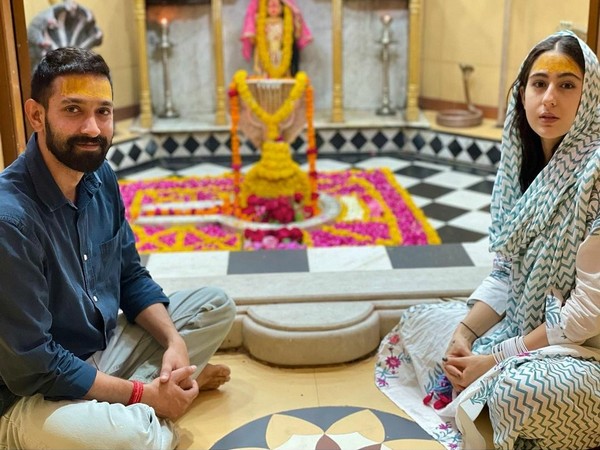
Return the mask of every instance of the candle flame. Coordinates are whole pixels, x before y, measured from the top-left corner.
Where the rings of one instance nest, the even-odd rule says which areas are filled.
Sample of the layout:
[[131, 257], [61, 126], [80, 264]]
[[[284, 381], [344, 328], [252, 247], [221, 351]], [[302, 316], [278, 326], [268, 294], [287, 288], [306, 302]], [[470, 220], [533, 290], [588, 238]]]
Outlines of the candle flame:
[[166, 23], [168, 22], [166, 17], [163, 17], [161, 20], [161, 24], [164, 25], [168, 24]]

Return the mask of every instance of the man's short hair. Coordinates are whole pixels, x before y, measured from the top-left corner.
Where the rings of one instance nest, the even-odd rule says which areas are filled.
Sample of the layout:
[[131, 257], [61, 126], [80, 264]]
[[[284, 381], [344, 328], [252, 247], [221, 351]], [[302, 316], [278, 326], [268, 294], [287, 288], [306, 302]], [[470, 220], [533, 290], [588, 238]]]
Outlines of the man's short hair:
[[47, 53], [37, 66], [33, 74], [31, 84], [31, 97], [46, 108], [48, 107], [48, 101], [51, 95], [52, 83], [57, 77], [67, 75], [92, 75], [105, 76], [112, 86], [109, 67], [101, 56], [89, 50], [75, 47], [63, 47], [51, 51]]

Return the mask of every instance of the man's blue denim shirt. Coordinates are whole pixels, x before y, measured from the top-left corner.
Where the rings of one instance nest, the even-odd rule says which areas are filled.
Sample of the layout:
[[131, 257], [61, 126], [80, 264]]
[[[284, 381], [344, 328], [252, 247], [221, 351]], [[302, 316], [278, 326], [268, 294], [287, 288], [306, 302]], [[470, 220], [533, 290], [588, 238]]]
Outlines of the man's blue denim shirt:
[[96, 172], [85, 174], [78, 186], [76, 204], [71, 203], [61, 192], [43, 160], [34, 135], [28, 143], [26, 151], [0, 174], [0, 383], [5, 384], [13, 394], [25, 397], [39, 392], [49, 398], [82, 398], [95, 381], [96, 368], [85, 362], [90, 355], [105, 348], [115, 326], [120, 307], [130, 322], [143, 310], [154, 302], [168, 304], [168, 299], [140, 262], [131, 228], [126, 220], [116, 176], [106, 161]]

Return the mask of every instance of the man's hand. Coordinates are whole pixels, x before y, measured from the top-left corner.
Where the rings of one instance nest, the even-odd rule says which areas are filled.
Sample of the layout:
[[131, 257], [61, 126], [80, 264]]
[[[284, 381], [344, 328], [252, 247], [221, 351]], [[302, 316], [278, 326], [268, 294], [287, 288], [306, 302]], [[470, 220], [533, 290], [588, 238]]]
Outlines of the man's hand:
[[[147, 331], [165, 350], [163, 355], [159, 378], [160, 382], [165, 383], [169, 380], [173, 371], [190, 365], [188, 350], [185, 342], [174, 325], [169, 315], [167, 310], [163, 304], [157, 303], [149, 306], [138, 314], [135, 320], [137, 324]], [[189, 382], [182, 381], [179, 383], [184, 389], [188, 389], [192, 387], [190, 378]]]
[[196, 366], [185, 366], [171, 371], [166, 381], [162, 381], [160, 377], [145, 385], [142, 401], [155, 409], [157, 416], [170, 419], [175, 420], [182, 416], [189, 408], [193, 400], [197, 397], [199, 390], [197, 382], [191, 378], [196, 369]]
[[[162, 364], [159, 377], [160, 383], [166, 383], [170, 378], [173, 371], [190, 365], [188, 350], [186, 345], [182, 338], [178, 335], [178, 339], [173, 340], [166, 349], [162, 359]], [[179, 384], [185, 389], [191, 388], [192, 377], [190, 376], [188, 381], [182, 380]]]

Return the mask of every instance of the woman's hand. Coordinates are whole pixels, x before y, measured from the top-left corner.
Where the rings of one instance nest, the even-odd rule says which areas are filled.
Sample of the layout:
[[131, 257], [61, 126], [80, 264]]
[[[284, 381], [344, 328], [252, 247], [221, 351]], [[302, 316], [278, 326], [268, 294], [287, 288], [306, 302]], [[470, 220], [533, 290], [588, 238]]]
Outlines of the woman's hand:
[[445, 354], [446, 357], [453, 356], [457, 357], [464, 356], [468, 356], [472, 354], [471, 350], [473, 341], [471, 340], [469, 336], [462, 333], [457, 329], [452, 337]]
[[490, 356], [491, 362], [486, 358], [472, 354], [472, 348], [474, 341], [484, 334], [495, 324], [501, 320], [501, 316], [492, 308], [482, 301], [475, 301], [469, 313], [458, 324], [451, 339], [443, 359], [442, 368], [455, 389], [459, 391], [465, 388], [486, 370], [494, 365], [494, 358]]
[[471, 354], [470, 356], [453, 356], [445, 357], [442, 366], [444, 372], [456, 390], [461, 391], [465, 389], [473, 382], [495, 365], [495, 361], [492, 355], [475, 355]]
[[463, 381], [462, 376], [463, 378], [462, 368], [457, 367], [448, 362], [451, 357], [454, 360], [464, 357], [472, 356], [472, 345], [475, 339], [474, 334], [460, 322], [452, 337], [445, 354], [442, 365], [444, 372], [453, 386], [455, 390], [459, 391], [463, 390], [466, 386]]

